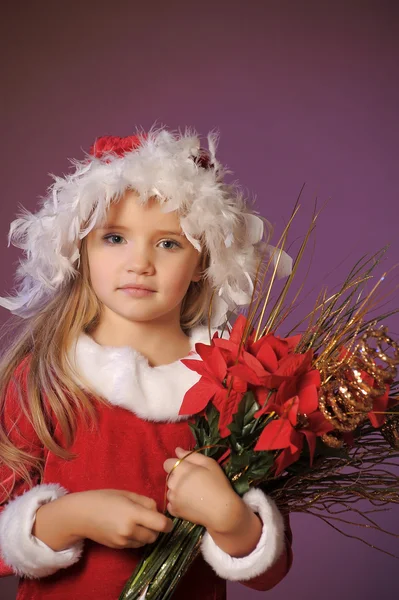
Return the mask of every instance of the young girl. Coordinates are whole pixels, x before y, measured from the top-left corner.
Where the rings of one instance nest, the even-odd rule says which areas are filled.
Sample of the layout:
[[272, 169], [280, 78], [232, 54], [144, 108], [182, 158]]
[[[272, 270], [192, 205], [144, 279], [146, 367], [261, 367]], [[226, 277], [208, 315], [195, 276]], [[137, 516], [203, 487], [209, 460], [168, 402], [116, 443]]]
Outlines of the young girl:
[[[25, 212], [11, 224], [10, 239], [27, 254], [17, 269], [18, 285], [15, 297], [0, 298], [0, 304], [17, 316], [20, 332], [12, 321], [12, 335], [0, 365], [1, 396], [0, 453], [0, 575], [20, 575], [17, 600], [53, 599], [117, 600], [146, 546], [173, 525], [162, 512], [166, 478], [176, 462], [195, 446], [186, 417], [177, 416], [184, 394], [200, 377], [180, 362], [181, 357], [200, 359], [194, 348], [197, 342], [209, 343], [208, 318], [210, 305], [212, 333], [226, 322], [228, 311], [249, 302], [264, 235], [263, 219], [250, 213], [237, 187], [223, 182], [224, 171], [215, 158], [216, 136], [208, 135], [209, 151], [201, 149], [196, 132], [172, 133], [163, 128], [125, 138], [100, 137], [82, 162], [75, 161], [75, 173], [56, 179], [37, 214]], [[179, 464], [168, 479], [168, 513], [206, 526], [200, 554], [180, 584], [174, 599], [225, 599], [227, 578], [258, 590], [269, 590], [287, 574], [292, 560], [288, 517], [283, 518], [272, 500], [255, 488], [241, 499], [234, 491], [218, 464], [212, 459], [196, 453]]]

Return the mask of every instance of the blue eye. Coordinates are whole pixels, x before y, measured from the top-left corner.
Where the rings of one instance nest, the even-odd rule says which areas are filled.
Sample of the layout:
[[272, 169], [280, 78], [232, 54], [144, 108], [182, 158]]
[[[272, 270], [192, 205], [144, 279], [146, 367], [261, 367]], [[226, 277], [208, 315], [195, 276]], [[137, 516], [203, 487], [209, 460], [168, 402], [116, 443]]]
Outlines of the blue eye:
[[[111, 240], [124, 240], [123, 236], [122, 236], [118, 234], [109, 234], [105, 236], [104, 235], [103, 240], [106, 241], [107, 245], [121, 245], [120, 242]], [[159, 243], [162, 244], [167, 244], [172, 245], [168, 247], [164, 247], [164, 249], [169, 250], [174, 250], [177, 248], [181, 248], [181, 245], [177, 242], [173, 240], [163, 240]]]
[[163, 240], [159, 243], [163, 244], [164, 243], [172, 244], [173, 246], [174, 247], [164, 248], [167, 250], [173, 250], [176, 248], [181, 248], [181, 245], [173, 240]]
[[106, 236], [105, 235], [103, 239], [110, 245], [121, 245], [117, 243], [116, 244], [111, 242], [111, 238], [116, 238], [123, 239], [123, 237], [119, 235], [115, 234], [110, 234]]

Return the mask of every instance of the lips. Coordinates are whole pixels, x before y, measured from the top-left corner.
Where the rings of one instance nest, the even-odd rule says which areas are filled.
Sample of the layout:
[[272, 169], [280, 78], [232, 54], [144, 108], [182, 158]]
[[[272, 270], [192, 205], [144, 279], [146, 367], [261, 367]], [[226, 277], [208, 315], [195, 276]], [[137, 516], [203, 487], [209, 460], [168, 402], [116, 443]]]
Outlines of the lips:
[[137, 284], [126, 284], [120, 287], [122, 288], [119, 289], [133, 289], [150, 291], [154, 291], [153, 289], [143, 285]]

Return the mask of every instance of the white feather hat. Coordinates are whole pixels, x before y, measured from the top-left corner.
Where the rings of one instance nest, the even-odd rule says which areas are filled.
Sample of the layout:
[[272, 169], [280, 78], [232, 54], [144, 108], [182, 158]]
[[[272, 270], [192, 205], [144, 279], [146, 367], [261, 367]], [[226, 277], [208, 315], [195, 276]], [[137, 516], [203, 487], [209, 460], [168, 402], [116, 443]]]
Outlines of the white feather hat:
[[[34, 214], [25, 209], [11, 224], [8, 239], [15, 246], [24, 250], [26, 256], [20, 263], [16, 273], [16, 296], [0, 298], [0, 305], [17, 315], [26, 318], [38, 313], [58, 291], [78, 273], [80, 240], [104, 220], [110, 203], [119, 199], [127, 188], [136, 189], [143, 204], [151, 197], [157, 197], [166, 211], [179, 210], [181, 227], [188, 240], [201, 252], [200, 238], [210, 252], [210, 264], [206, 276], [215, 292], [212, 314], [212, 327], [224, 323], [228, 311], [249, 303], [253, 289], [253, 280], [259, 258], [259, 249], [264, 233], [264, 219], [247, 212], [245, 201], [238, 187], [224, 183], [223, 178], [227, 172], [214, 157], [219, 134], [208, 133], [208, 150], [202, 150], [197, 132], [188, 129], [183, 133], [174, 133], [162, 128], [153, 128], [147, 133], [141, 132], [125, 138], [105, 136], [97, 139], [89, 154], [82, 161], [72, 160], [75, 170], [72, 174], [54, 178], [40, 209]], [[285, 276], [290, 270], [290, 260], [281, 261], [279, 276]], [[236, 239], [236, 232], [240, 230], [240, 239]]]

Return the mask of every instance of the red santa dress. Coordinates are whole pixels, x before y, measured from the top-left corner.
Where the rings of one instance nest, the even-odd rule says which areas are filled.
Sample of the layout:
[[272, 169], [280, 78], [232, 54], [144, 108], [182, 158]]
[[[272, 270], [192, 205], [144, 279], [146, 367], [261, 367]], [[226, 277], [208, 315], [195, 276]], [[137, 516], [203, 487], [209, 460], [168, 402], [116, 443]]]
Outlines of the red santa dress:
[[[44, 503], [49, 502], [67, 493], [109, 488], [129, 490], [156, 499], [158, 510], [162, 510], [166, 477], [162, 462], [174, 455], [175, 447], [194, 448], [194, 440], [186, 417], [179, 417], [178, 413], [185, 392], [198, 381], [200, 375], [190, 370], [179, 361], [166, 365], [151, 367], [144, 356], [130, 347], [108, 347], [100, 345], [83, 332], [70, 351], [70, 358], [76, 369], [91, 386], [99, 423], [88, 425], [80, 418], [77, 434], [70, 450], [76, 457], [68, 461], [58, 457], [44, 448], [21, 408], [17, 386], [24, 391], [29, 364], [29, 356], [20, 364], [7, 390], [6, 409], [1, 417], [12, 441], [21, 448], [44, 458], [44, 474], [40, 481], [37, 473], [31, 472], [35, 486], [30, 489], [4, 465], [0, 464], [0, 498], [8, 490], [12, 490], [11, 500], [0, 508], [0, 576], [20, 575], [17, 600], [117, 600], [124, 586], [140, 559], [143, 549], [112, 549], [87, 539], [61, 551], [54, 551], [31, 533], [37, 509]], [[251, 554], [242, 558], [231, 557], [220, 549], [206, 532], [202, 542], [201, 553], [182, 580], [174, 596], [174, 600], [224, 600], [226, 596], [226, 580], [237, 581], [255, 590], [269, 590], [287, 574], [292, 562], [291, 533], [288, 517], [283, 517], [272, 500], [255, 488], [244, 496], [244, 500], [260, 517], [263, 523], [262, 534], [257, 546]], [[194, 349], [197, 342], [209, 343], [208, 328], [200, 326], [191, 331], [191, 352], [188, 358], [201, 359]], [[54, 437], [60, 444], [64, 442], [59, 426], [54, 422]], [[94, 399], [95, 393], [107, 400], [106, 406]]]

